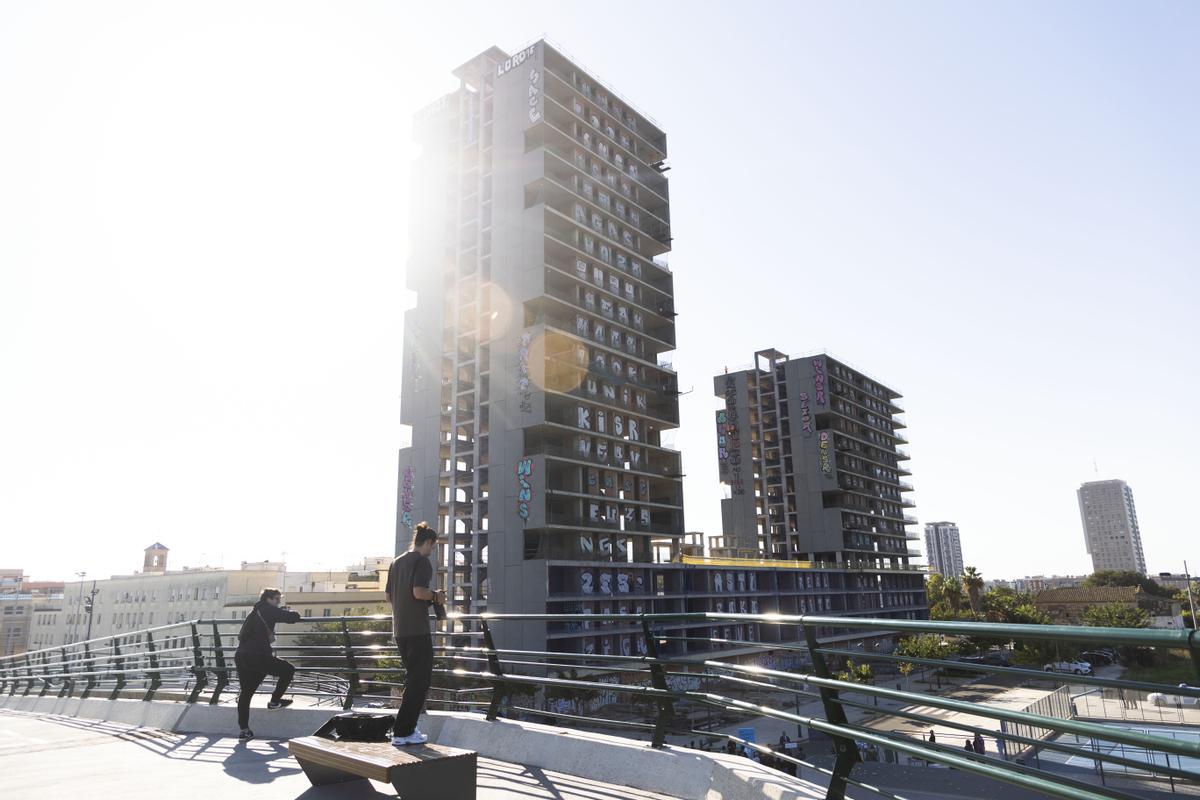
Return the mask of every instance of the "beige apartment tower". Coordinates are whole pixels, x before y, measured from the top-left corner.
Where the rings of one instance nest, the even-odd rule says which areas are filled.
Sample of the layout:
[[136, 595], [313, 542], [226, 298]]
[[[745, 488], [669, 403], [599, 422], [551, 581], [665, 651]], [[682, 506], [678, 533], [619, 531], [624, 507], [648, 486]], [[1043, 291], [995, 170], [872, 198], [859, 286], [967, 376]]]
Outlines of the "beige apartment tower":
[[1109, 570], [1126, 570], [1146, 574], [1146, 564], [1132, 491], [1123, 480], [1115, 479], [1083, 483], [1077, 493], [1087, 551], [1091, 557], [1094, 571]]

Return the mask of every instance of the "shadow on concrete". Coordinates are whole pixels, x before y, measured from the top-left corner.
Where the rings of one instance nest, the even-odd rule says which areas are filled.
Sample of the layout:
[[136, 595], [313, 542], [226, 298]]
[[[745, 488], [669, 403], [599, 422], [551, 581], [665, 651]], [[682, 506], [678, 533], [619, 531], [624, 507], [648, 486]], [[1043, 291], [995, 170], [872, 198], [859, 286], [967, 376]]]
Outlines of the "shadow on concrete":
[[539, 800], [577, 800], [582, 797], [591, 800], [628, 800], [632, 797], [659, 797], [663, 796], [617, 786], [608, 785], [587, 779], [561, 773], [549, 772], [538, 767], [504, 762], [481, 757], [478, 762], [477, 773], [477, 789], [503, 790], [506, 796], [517, 798], [527, 797]]
[[296, 796], [296, 800], [375, 800], [379, 798], [389, 798], [395, 800], [397, 796], [393, 791], [381, 792], [377, 790], [372, 782], [364, 779], [342, 783], [319, 786], [313, 786]]
[[[178, 734], [150, 728], [139, 728], [119, 723], [96, 721], [61, 716], [39, 715], [38, 720], [78, 730], [105, 735], [134, 744], [167, 759], [221, 763], [225, 772], [240, 781], [257, 784], [268, 783], [279, 777], [302, 772], [293, 762], [281, 763], [290, 758], [285, 743], [273, 740], [259, 739], [243, 742], [230, 738], [199, 734]], [[358, 794], [345, 797], [369, 796]]]
[[[244, 782], [257, 784], [268, 783], [279, 777], [302, 772], [298, 766], [286, 766], [276, 763], [290, 758], [287, 747], [283, 742], [264, 740], [258, 740], [249, 742], [237, 742], [230, 753], [222, 760], [223, 769], [228, 775]], [[194, 736], [188, 738], [203, 739], [208, 737]]]

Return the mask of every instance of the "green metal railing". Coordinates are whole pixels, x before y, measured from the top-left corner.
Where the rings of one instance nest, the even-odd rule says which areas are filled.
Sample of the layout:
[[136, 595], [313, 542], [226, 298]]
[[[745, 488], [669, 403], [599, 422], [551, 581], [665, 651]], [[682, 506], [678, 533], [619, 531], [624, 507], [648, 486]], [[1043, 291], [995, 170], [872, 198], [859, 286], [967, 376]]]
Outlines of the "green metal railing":
[[[725, 742], [802, 774], [804, 769], [829, 777], [828, 799], [840, 800], [850, 785], [893, 799], [901, 796], [853, 776], [865, 753], [882, 752], [891, 760], [946, 766], [979, 777], [1064, 798], [1132, 798], [1111, 783], [1115, 774], [1174, 791], [1177, 782], [1200, 782], [1200, 638], [1191, 630], [1117, 629], [806, 615], [692, 613], [684, 614], [506, 614], [454, 615], [435, 632], [436, 679], [430, 707], [571, 724], [619, 728], [647, 737], [655, 748], [678, 736]], [[216, 704], [239, 689], [231, 644], [243, 620], [188, 621], [0, 659], [0, 695], [162, 698]], [[1191, 685], [1167, 686], [1142, 680], [1047, 673], [1037, 667], [1003, 666], [849, 649], [820, 637], [851, 630], [868, 637], [922, 634], [1023, 642], [1051, 642], [1073, 653], [1087, 644], [1184, 652], [1198, 678]], [[298, 665], [293, 694], [342, 708], [394, 704], [405, 674], [392, 646], [389, 616], [305, 619], [322, 630], [279, 630], [277, 652]], [[888, 667], [900, 663], [1023, 684], [1067, 683], [1083, 688], [1078, 697], [1101, 691], [1163, 700], [1183, 732], [1119, 727], [1064, 711], [1060, 716], [838, 678], [833, 667], [848, 658]], [[807, 728], [829, 741], [832, 764], [697, 726], [680, 712], [689, 711], [758, 717]], [[642, 637], [641, 656], [502, 648], [507, 625], [592, 625], [585, 635], [603, 636], [618, 630]], [[966, 738], [979, 734], [1006, 743], [1003, 760], [878, 725], [889, 718], [953, 728]], [[627, 698], [638, 718], [603, 718], [594, 713], [569, 713], [550, 701], [565, 696]], [[800, 635], [789, 643], [710, 637], [704, 623], [795, 627]], [[725, 648], [743, 658], [754, 653], [795, 656], [799, 667], [777, 670], [720, 656]], [[709, 647], [704, 657], [670, 655], [673, 641]], [[751, 693], [793, 698], [789, 704], [756, 702]], [[800, 698], [806, 698], [819, 713], [803, 713]], [[1054, 709], [1075, 702], [1059, 695]]]

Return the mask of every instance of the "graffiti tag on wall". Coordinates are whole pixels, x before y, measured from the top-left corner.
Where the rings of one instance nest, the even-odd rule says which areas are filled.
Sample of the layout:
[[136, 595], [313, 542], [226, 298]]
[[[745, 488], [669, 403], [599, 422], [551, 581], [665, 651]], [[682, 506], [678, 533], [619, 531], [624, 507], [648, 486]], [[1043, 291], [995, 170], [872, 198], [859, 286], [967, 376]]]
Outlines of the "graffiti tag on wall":
[[726, 407], [723, 412], [718, 411], [718, 431], [723, 432], [724, 446], [719, 438], [720, 471], [722, 476], [728, 476], [728, 481], [733, 495], [744, 495], [744, 487], [741, 475], [741, 457], [737, 407], [736, 386], [734, 376], [727, 375], [725, 381], [725, 397]]
[[519, 339], [518, 362], [518, 378], [517, 383], [520, 399], [520, 410], [524, 413], [530, 413], [532, 409], [529, 373], [529, 350], [531, 342], [531, 334], [525, 331]]
[[413, 494], [414, 482], [414, 469], [410, 466], [405, 468], [402, 485], [401, 502], [401, 523], [408, 529], [412, 529]]
[[827, 478], [833, 479], [832, 451], [829, 431], [820, 431], [818, 435], [819, 445], [819, 461], [822, 474]]
[[800, 415], [802, 430], [806, 438], [812, 437], [813, 429], [813, 420], [809, 403], [809, 394], [805, 392], [799, 392], [800, 411]]
[[822, 407], [826, 405], [826, 377], [824, 367], [824, 361], [820, 358], [814, 358], [812, 360], [815, 401], [817, 405]]
[[532, 500], [532, 483], [528, 480], [532, 474], [532, 458], [524, 458], [517, 462], [516, 469], [518, 484], [517, 511], [523, 523], [527, 522], [530, 514], [530, 504]]
[[528, 101], [529, 107], [528, 115], [530, 123], [537, 123], [542, 117], [540, 102], [540, 92], [541, 94], [540, 82], [541, 74], [536, 65], [529, 69]]

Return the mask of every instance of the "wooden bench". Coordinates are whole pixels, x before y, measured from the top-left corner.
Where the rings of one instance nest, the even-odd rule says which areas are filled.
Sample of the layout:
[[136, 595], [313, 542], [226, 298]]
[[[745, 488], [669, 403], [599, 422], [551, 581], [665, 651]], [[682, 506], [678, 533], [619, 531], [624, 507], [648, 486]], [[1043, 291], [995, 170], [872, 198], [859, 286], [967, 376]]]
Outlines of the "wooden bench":
[[396, 747], [387, 742], [361, 742], [339, 741], [313, 736], [290, 740], [289, 750], [314, 786], [365, 779], [391, 783], [402, 800], [473, 800], [476, 796], [476, 776], [477, 756], [475, 752], [436, 744]]

